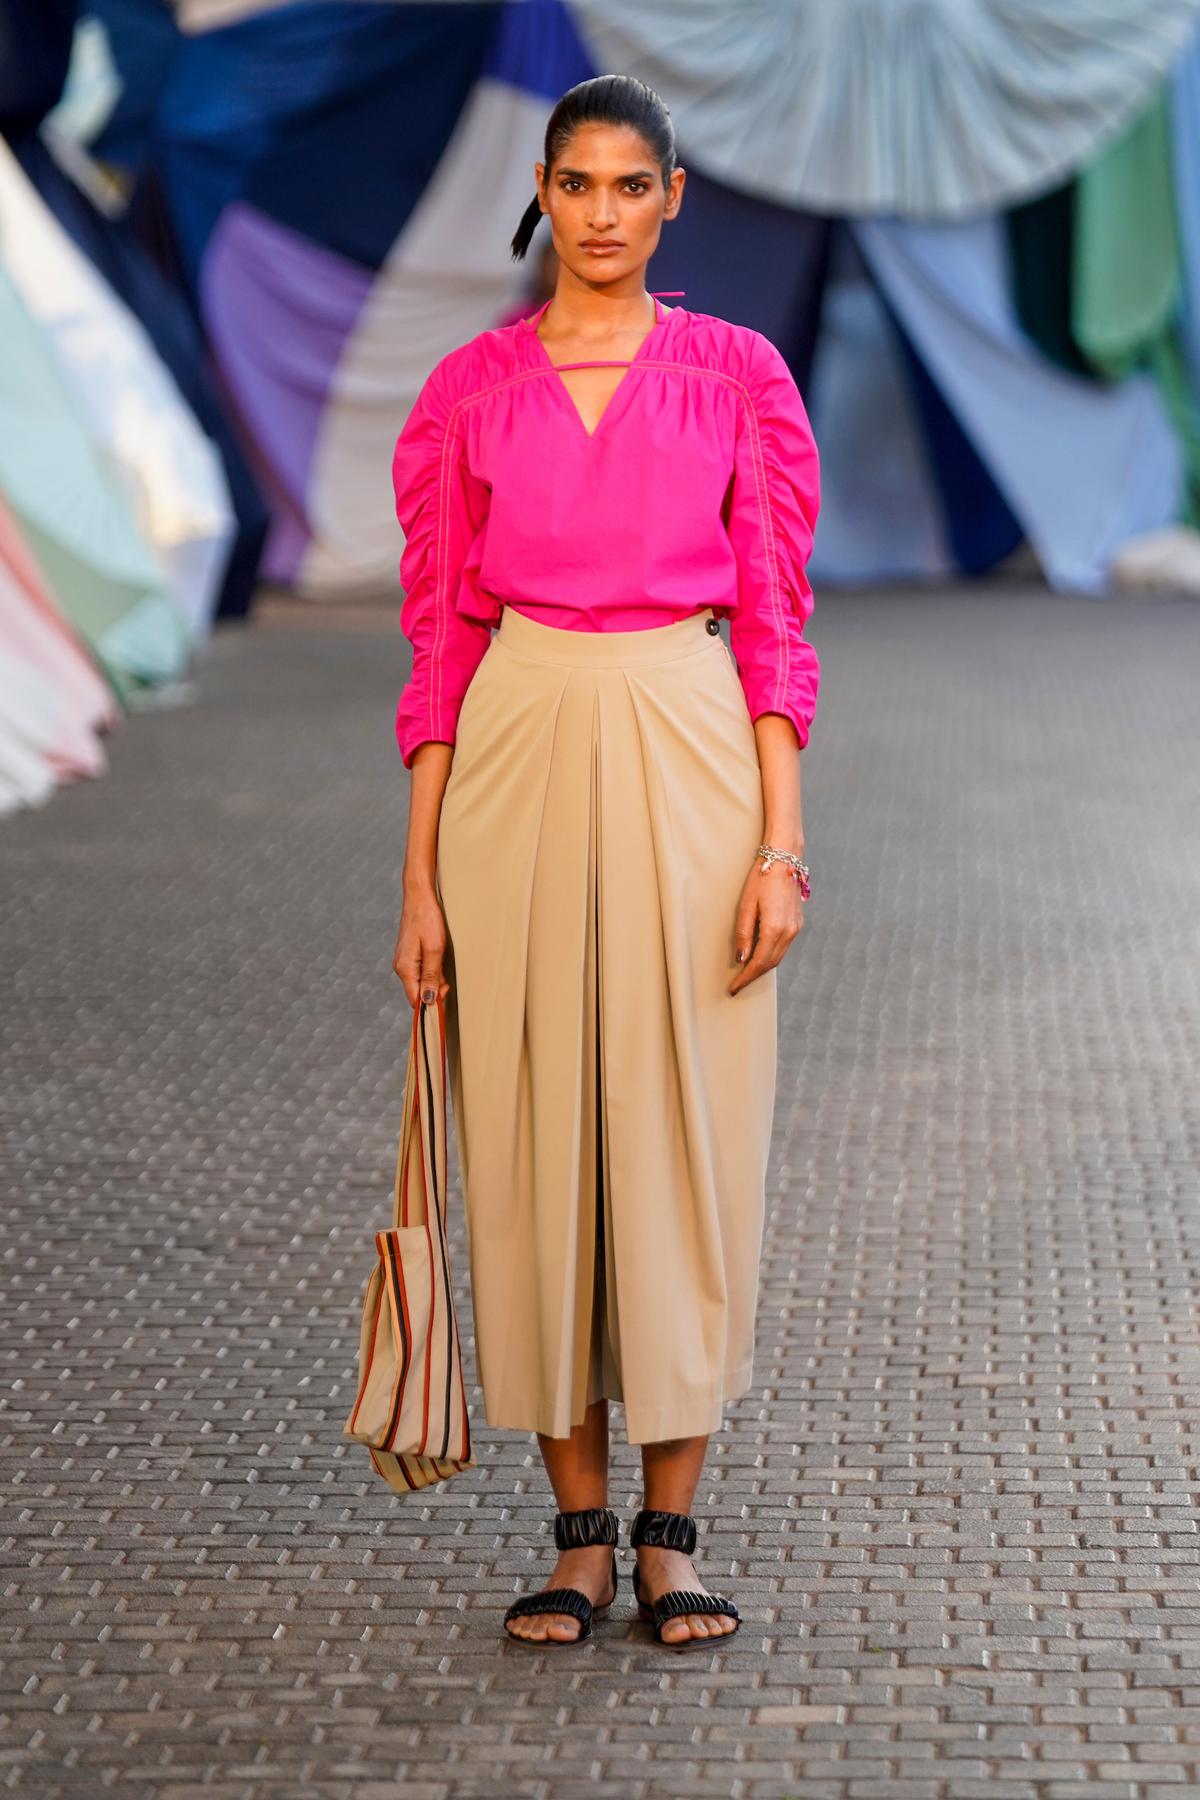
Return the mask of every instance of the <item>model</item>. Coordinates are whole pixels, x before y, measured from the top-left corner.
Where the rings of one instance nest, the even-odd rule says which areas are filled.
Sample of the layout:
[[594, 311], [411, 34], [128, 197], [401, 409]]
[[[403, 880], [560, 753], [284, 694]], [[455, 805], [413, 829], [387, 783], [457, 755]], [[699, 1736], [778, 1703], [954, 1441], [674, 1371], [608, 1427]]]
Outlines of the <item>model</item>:
[[401, 625], [414, 654], [395, 723], [412, 790], [395, 967], [411, 1003], [445, 1000], [448, 1065], [464, 1191], [478, 1367], [488, 1424], [536, 1433], [555, 1498], [558, 1559], [546, 1587], [509, 1607], [503, 1628], [522, 1641], [577, 1643], [617, 1593], [617, 1518], [607, 1505], [609, 1400], [623, 1402], [628, 1442], [641, 1445], [645, 1502], [633, 1521], [634, 1595], [661, 1643], [708, 1644], [738, 1628], [737, 1604], [705, 1589], [693, 1566], [692, 1502], [708, 1442], [728, 1403], [749, 1389], [776, 1070], [776, 968], [801, 929], [807, 892], [799, 765], [818, 697], [818, 659], [802, 633], [813, 603], [805, 572], [818, 511], [818, 459], [804, 405], [784, 358], [762, 333], [648, 294], [645, 269], [684, 192], [669, 113], [654, 91], [630, 77], [600, 77], [571, 88], [550, 114], [535, 196], [512, 243], [523, 257], [541, 213], [549, 215], [559, 267], [554, 295], [519, 322], [484, 332], [442, 358], [427, 380], [396, 444], [393, 485], [403, 534]]

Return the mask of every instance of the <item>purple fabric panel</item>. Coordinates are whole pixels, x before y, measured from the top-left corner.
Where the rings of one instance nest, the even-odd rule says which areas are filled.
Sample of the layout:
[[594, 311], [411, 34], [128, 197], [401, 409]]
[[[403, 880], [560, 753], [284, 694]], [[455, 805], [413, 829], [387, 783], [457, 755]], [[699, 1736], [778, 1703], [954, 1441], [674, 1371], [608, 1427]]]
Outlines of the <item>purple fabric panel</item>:
[[256, 451], [274, 515], [265, 555], [264, 574], [282, 583], [293, 579], [310, 537], [307, 512], [308, 479], [316, 439], [334, 371], [372, 285], [374, 272], [335, 255], [240, 202], [226, 208], [210, 241], [201, 271], [200, 294], [203, 317], [225, 382]]

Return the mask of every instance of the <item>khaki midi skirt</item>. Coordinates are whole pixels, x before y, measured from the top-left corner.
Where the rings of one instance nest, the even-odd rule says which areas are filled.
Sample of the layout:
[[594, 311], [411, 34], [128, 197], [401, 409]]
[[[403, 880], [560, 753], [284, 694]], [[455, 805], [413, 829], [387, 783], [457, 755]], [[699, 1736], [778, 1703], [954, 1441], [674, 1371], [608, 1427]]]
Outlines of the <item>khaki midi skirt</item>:
[[706, 609], [661, 627], [605, 632], [558, 629], [506, 606], [461, 706], [438, 832], [437, 885], [447, 925], [447, 1061], [463, 1185], [479, 1380], [488, 1424], [565, 1437], [601, 1395], [623, 1403], [629, 1443], [703, 1434], [720, 1428], [724, 1404], [749, 1388], [776, 1075], [777, 994], [774, 968], [733, 996], [735, 911], [765, 825], [755, 734], [735, 666]]

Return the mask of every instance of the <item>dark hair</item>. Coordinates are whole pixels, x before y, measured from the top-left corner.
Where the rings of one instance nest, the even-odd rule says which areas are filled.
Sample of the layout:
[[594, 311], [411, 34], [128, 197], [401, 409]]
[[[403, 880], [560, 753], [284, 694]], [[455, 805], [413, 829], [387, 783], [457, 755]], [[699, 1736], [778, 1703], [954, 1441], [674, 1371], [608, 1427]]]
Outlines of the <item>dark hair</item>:
[[[676, 165], [675, 133], [669, 110], [659, 94], [636, 77], [624, 75], [604, 75], [582, 81], [565, 92], [551, 112], [545, 131], [544, 160], [547, 181], [554, 163], [578, 128], [589, 123], [628, 126], [640, 134], [661, 166], [664, 186], [668, 183]], [[542, 214], [537, 194], [525, 212], [511, 242], [513, 260], [523, 259]]]

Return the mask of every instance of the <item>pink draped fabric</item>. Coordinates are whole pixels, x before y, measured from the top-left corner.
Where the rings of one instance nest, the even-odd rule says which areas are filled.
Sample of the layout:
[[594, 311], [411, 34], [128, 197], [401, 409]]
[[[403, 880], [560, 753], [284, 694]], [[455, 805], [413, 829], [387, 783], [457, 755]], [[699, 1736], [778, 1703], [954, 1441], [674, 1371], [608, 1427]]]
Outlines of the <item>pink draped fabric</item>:
[[0, 592], [3, 596], [0, 644], [12, 667], [22, 666], [45, 678], [45, 691], [53, 695], [53, 714], [46, 719], [37, 751], [60, 780], [75, 776], [98, 776], [107, 766], [105, 752], [96, 735], [112, 728], [120, 714], [111, 690], [48, 593], [11, 513], [0, 497]]

